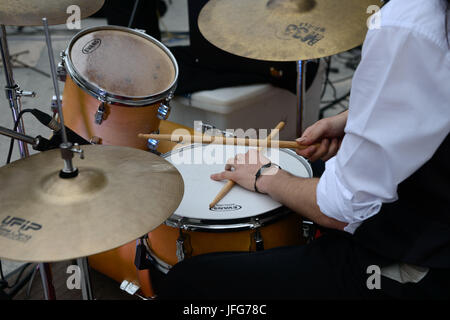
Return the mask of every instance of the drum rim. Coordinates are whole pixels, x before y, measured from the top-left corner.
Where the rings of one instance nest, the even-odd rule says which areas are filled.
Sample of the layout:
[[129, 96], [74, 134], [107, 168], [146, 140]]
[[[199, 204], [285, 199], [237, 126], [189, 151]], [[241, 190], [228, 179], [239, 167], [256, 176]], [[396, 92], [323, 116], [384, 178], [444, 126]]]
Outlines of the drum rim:
[[[143, 32], [134, 29], [118, 26], [106, 25], [108, 26], [98, 26], [85, 28], [72, 37], [66, 49], [62, 52], [62, 56], [67, 72], [75, 83], [82, 89], [86, 91], [92, 96], [102, 102], [112, 104], [122, 104], [127, 107], [137, 107], [150, 105], [165, 99], [170, 100], [172, 99], [177, 86], [179, 74], [179, 69], [178, 64], [174, 56], [166, 46], [156, 39]], [[175, 73], [174, 79], [167, 89], [148, 96], [134, 96], [118, 95], [110, 92], [90, 82], [77, 71], [71, 58], [70, 53], [75, 42], [85, 35], [97, 31], [102, 31], [105, 30], [112, 30], [130, 33], [141, 37], [151, 42], [160, 48], [170, 59], [173, 65]]]
[[[219, 232], [238, 231], [243, 230], [254, 229], [265, 226], [284, 216], [289, 214], [291, 211], [283, 205], [279, 207], [258, 215], [244, 218], [230, 219], [225, 220], [221, 219], [214, 220], [208, 219], [197, 219], [185, 217], [174, 214], [167, 219], [164, 223], [167, 226], [190, 231]], [[309, 178], [313, 177], [312, 167], [306, 159], [290, 149], [279, 148], [279, 150], [297, 158], [305, 167], [307, 169]], [[207, 146], [208, 144], [195, 143], [178, 148], [161, 155], [167, 161], [168, 157], [177, 152], [181, 152], [184, 150], [202, 146]]]

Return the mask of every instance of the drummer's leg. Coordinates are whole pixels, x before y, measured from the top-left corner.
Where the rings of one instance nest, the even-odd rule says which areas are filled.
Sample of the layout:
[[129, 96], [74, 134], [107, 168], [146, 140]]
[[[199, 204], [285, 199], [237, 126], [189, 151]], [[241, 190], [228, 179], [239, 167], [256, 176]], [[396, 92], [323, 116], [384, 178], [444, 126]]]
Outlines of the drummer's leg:
[[163, 284], [159, 295], [163, 299], [171, 298], [188, 299], [223, 299], [258, 298], [265, 299], [358, 298], [378, 295], [374, 292], [369, 292], [366, 282], [369, 275], [358, 257], [360, 255], [350, 239], [344, 236], [326, 235], [314, 241], [309, 245], [279, 248], [252, 253], [217, 253], [194, 257], [174, 266]]

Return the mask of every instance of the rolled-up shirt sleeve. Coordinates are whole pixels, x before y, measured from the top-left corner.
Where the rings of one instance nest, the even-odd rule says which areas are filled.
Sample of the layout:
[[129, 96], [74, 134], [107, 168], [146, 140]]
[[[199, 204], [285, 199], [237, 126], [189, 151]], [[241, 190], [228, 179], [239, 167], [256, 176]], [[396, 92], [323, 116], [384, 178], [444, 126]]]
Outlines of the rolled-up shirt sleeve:
[[318, 206], [324, 214], [337, 220], [349, 223], [345, 230], [352, 234], [362, 222], [379, 212], [383, 203], [396, 201], [398, 184], [408, 177], [429, 160], [450, 131], [450, 91], [448, 87], [450, 80], [450, 60], [448, 50], [429, 37], [400, 26], [389, 26], [368, 32], [363, 48], [362, 59], [353, 79], [349, 107], [349, 114], [344, 137], [339, 151], [335, 157], [327, 161], [325, 171], [318, 184], [316, 192]]

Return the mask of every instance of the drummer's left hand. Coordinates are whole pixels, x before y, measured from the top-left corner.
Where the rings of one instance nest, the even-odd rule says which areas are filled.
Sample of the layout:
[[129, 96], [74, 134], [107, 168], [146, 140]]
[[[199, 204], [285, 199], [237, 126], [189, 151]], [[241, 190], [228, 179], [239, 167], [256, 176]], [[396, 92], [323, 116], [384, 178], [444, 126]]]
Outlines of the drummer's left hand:
[[231, 180], [245, 188], [251, 191], [255, 191], [254, 187], [255, 181], [255, 176], [258, 170], [265, 164], [269, 163], [271, 161], [256, 150], [250, 150], [245, 154], [239, 154], [234, 157], [229, 159], [225, 167], [225, 171], [215, 174], [211, 175], [211, 179], [217, 181], [221, 181], [226, 179]]

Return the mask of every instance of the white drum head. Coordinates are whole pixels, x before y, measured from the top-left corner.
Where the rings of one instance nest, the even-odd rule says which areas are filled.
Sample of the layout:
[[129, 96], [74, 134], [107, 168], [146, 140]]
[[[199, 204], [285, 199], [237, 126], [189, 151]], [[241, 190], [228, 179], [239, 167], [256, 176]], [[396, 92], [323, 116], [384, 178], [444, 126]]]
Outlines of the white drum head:
[[[226, 160], [233, 157], [239, 153], [246, 153], [250, 147], [223, 145], [203, 145], [197, 144], [181, 148], [164, 155], [165, 158], [177, 168], [183, 177], [185, 188], [184, 198], [173, 215], [190, 220], [215, 220], [246, 219], [267, 213], [283, 206], [268, 196], [249, 191], [237, 185], [213, 208], [209, 210], [209, 205], [227, 181], [218, 182], [210, 179], [211, 174], [222, 172], [225, 166]], [[263, 152], [271, 161], [280, 165], [282, 169], [300, 177], [312, 177], [312, 171], [308, 162], [291, 150], [285, 149], [273, 149], [269, 148]]]
[[116, 96], [137, 98], [158, 95], [172, 88], [177, 79], [177, 65], [167, 48], [154, 39], [142, 33], [130, 29], [111, 26], [88, 29], [79, 33], [70, 43], [67, 54], [70, 62], [73, 66], [72, 77], [80, 78], [82, 82], [86, 82], [98, 92], [103, 92]]

